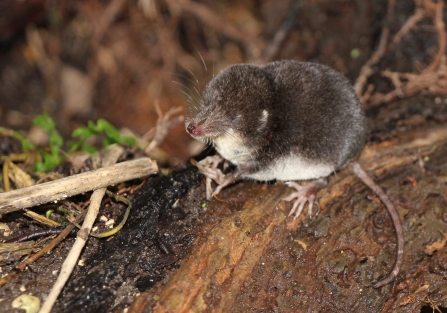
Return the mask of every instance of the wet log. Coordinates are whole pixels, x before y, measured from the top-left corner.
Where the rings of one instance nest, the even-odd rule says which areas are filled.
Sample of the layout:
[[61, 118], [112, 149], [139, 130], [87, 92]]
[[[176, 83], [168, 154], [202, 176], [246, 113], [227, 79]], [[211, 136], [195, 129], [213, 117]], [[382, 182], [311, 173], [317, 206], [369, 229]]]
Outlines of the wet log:
[[243, 208], [224, 218], [211, 228], [206, 228], [196, 241], [192, 252], [165, 284], [161, 283], [151, 290], [140, 295], [128, 312], [227, 312], [269, 311], [292, 312], [300, 311], [377, 312], [417, 312], [431, 301], [433, 305], [446, 306], [447, 285], [443, 279], [447, 274], [447, 247], [430, 256], [424, 252], [425, 248], [443, 238], [441, 231], [447, 229], [447, 126], [408, 133], [393, 141], [366, 147], [358, 161], [375, 181], [383, 187], [397, 207], [403, 223], [406, 247], [403, 267], [395, 282], [380, 288], [373, 288], [372, 284], [387, 275], [395, 261], [395, 236], [393, 226], [384, 206], [353, 174], [348, 167], [331, 177], [328, 187], [319, 193], [320, 209], [318, 216], [309, 218], [305, 214], [295, 221], [286, 218], [290, 205], [280, 200], [290, 192], [281, 182], [270, 186], [245, 182], [229, 188], [221, 196], [221, 201], [214, 200], [209, 203], [209, 210], [226, 210], [235, 198], [245, 197]]

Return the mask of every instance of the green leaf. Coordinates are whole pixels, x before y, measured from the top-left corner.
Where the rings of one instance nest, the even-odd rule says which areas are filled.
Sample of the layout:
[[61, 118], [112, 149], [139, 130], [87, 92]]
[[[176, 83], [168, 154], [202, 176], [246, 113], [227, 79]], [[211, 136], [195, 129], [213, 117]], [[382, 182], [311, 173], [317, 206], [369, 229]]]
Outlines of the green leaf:
[[67, 146], [68, 144], [69, 149], [67, 153], [68, 154], [70, 154], [81, 149], [82, 145], [84, 144], [84, 140], [81, 140], [77, 142], [68, 142]]
[[55, 129], [56, 124], [52, 118], [46, 113], [42, 113], [44, 114], [38, 115], [36, 116], [33, 121], [33, 124], [47, 131], [49, 131]]
[[34, 172], [44, 172], [46, 171], [45, 168], [44, 164], [41, 162], [36, 162], [34, 165]]
[[103, 135], [102, 143], [104, 147], [108, 146], [112, 144], [117, 143], [123, 145], [128, 145], [135, 146], [137, 142], [135, 138], [131, 137], [123, 137], [119, 130], [110, 123], [104, 119], [99, 119], [96, 123], [92, 121], [89, 121], [87, 126], [78, 128], [73, 131], [72, 136], [74, 138], [79, 138], [79, 141], [74, 143], [69, 143], [70, 148], [69, 153], [71, 153], [80, 149], [90, 153], [94, 153], [98, 150], [90, 146], [85, 145], [85, 141], [89, 138], [96, 135]]
[[35, 148], [35, 146], [29, 142], [30, 141], [26, 139], [22, 139], [21, 141], [20, 139], [22, 146], [22, 147], [25, 151], [34, 150]]
[[48, 132], [49, 136], [49, 147], [50, 153], [44, 150], [40, 149], [39, 150], [42, 156], [42, 161], [36, 163], [34, 168], [35, 172], [46, 172], [51, 170], [60, 164], [61, 160], [60, 150], [63, 144], [63, 138], [56, 129], [56, 123], [47, 113], [43, 113], [43, 114], [36, 116], [33, 121], [33, 124], [39, 127]]
[[34, 145], [23, 135], [20, 133], [16, 131], [12, 131], [12, 133], [11, 133], [13, 137], [19, 140], [22, 146], [22, 147], [25, 151], [34, 150], [36, 149]]
[[87, 138], [95, 134], [94, 130], [93, 132], [89, 127], [80, 127], [76, 129], [72, 132], [72, 137], [81, 137], [83, 136]]
[[125, 137], [123, 137], [123, 142], [128, 145], [133, 146], [134, 146], [138, 143], [137, 142], [136, 138], [127, 136]]
[[47, 172], [53, 169], [60, 164], [61, 159], [59, 154], [54, 155], [46, 152], [43, 152], [42, 157], [43, 155], [43, 160], [42, 162], [38, 162], [36, 163], [34, 168], [35, 172]]
[[87, 126], [93, 133], [98, 134], [99, 132], [99, 131], [96, 126], [94, 122], [92, 121], [88, 121], [88, 126]]
[[105, 120], [103, 119], [99, 119], [97, 123], [98, 124], [98, 128], [104, 131], [107, 136], [111, 139], [112, 139], [117, 143], [121, 143], [121, 134], [118, 129], [117, 129], [111, 124]]
[[102, 143], [104, 147], [106, 147], [111, 145], [115, 143], [117, 141], [112, 140], [111, 138], [105, 137], [104, 139], [103, 137]]
[[84, 145], [86, 144], [82, 145], [82, 150], [90, 154], [94, 154], [94, 153], [98, 152], [98, 148], [97, 150], [95, 147], [88, 145]]
[[63, 144], [63, 139], [61, 135], [56, 131], [54, 130], [55, 131], [51, 131], [49, 135], [50, 146], [51, 148], [56, 147], [61, 148]]
[[50, 209], [46, 211], [45, 214], [46, 218], [50, 219], [51, 216], [54, 211], [55, 210]]

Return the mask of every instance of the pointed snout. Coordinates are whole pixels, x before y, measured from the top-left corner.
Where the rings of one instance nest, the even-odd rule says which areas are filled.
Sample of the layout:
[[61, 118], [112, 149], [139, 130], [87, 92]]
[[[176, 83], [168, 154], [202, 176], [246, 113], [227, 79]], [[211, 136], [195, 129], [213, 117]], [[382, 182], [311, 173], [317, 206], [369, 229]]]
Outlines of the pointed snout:
[[203, 135], [203, 132], [201, 128], [198, 124], [191, 122], [186, 125], [186, 129], [188, 133], [194, 137], [199, 137]]

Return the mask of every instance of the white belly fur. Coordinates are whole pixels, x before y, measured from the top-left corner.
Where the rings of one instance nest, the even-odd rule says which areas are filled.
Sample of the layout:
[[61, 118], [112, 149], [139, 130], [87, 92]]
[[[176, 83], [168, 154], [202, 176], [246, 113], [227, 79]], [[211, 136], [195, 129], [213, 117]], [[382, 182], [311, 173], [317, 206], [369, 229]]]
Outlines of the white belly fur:
[[296, 155], [292, 155], [277, 160], [270, 168], [263, 171], [252, 174], [243, 175], [243, 177], [261, 181], [278, 180], [284, 181], [303, 180], [315, 179], [328, 176], [335, 171], [335, 167], [333, 165], [312, 163]]

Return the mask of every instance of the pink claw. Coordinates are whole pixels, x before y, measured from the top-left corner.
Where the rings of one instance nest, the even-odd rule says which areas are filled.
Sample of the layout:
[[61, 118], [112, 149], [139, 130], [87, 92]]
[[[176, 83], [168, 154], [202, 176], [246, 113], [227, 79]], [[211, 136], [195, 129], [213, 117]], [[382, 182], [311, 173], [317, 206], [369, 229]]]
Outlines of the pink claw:
[[296, 199], [288, 216], [294, 215], [294, 220], [298, 218], [301, 214], [303, 210], [306, 203], [308, 203], [308, 215], [311, 216], [312, 214], [312, 210], [318, 191], [327, 185], [327, 181], [324, 177], [320, 179], [316, 180], [306, 186], [302, 186], [294, 182], [287, 182], [286, 184], [291, 187], [297, 190], [283, 200], [287, 201], [291, 201], [294, 199]]
[[[238, 172], [232, 172], [225, 175], [217, 166], [225, 160], [219, 155], [213, 155], [215, 156], [210, 156], [198, 162], [194, 160], [192, 164], [196, 166], [202, 174], [204, 174], [206, 178], [206, 196], [208, 200], [212, 197], [216, 195], [225, 187], [239, 180]], [[217, 186], [215, 190], [213, 191], [211, 183], [212, 180], [214, 180], [218, 186]]]

